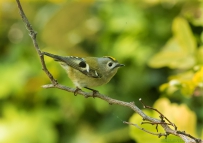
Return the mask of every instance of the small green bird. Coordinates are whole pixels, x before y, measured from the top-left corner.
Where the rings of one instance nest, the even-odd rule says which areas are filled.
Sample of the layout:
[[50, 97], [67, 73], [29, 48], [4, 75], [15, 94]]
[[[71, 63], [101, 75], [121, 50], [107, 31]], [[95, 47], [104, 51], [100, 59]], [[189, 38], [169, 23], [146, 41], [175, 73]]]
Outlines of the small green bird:
[[119, 62], [113, 58], [109, 56], [101, 57], [87, 57], [83, 58], [71, 56], [60, 56], [52, 54], [45, 52], [43, 52], [43, 54], [54, 59], [55, 61], [59, 62], [61, 66], [65, 69], [68, 74], [69, 77], [76, 87], [74, 94], [75, 95], [77, 94], [78, 90], [81, 90], [81, 88], [85, 88], [93, 91], [93, 97], [96, 92], [99, 92], [96, 90], [90, 88], [100, 86], [107, 83], [108, 83], [117, 72], [118, 68], [124, 66], [124, 64], [117, 63]]

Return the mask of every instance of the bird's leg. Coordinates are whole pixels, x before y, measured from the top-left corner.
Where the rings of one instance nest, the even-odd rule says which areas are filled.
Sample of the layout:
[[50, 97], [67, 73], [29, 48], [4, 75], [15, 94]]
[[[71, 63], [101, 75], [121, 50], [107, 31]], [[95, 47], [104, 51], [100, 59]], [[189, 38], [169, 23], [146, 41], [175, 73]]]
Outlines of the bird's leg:
[[80, 88], [79, 88], [77, 86], [74, 92], [75, 97], [80, 89], [81, 90]]
[[100, 92], [97, 92], [99, 91], [86, 87], [85, 88], [90, 90], [93, 91], [93, 96], [92, 94], [93, 98], [95, 98], [95, 94]]

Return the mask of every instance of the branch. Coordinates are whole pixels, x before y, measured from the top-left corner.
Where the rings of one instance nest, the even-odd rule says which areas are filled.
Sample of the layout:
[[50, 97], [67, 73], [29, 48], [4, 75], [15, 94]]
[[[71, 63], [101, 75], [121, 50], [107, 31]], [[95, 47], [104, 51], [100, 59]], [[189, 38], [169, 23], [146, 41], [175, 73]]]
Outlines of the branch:
[[[138, 100], [142, 103], [143, 107], [143, 108], [147, 108], [155, 111], [160, 114], [160, 119], [161, 117], [162, 124], [165, 124], [173, 126], [175, 130], [177, 130], [177, 126], [173, 123], [159, 111], [156, 109], [151, 107], [144, 104], [144, 101], [143, 103], [141, 98]], [[157, 124], [157, 125], [161, 123], [149, 123], [152, 124]], [[169, 122], [167, 124], [164, 119], [165, 119]], [[145, 124], [149, 122], [144, 122], [141, 124]]]
[[42, 66], [42, 70], [46, 73], [50, 80], [51, 80], [52, 84], [56, 85], [57, 83], [57, 79], [56, 81], [50, 72], [49, 72], [47, 68], [44, 60], [44, 56], [41, 51], [39, 47], [36, 39], [37, 34], [38, 33], [34, 31], [31, 24], [29, 22], [23, 10], [19, 0], [16, 0], [19, 11], [22, 19], [25, 25], [25, 26], [29, 33], [29, 35], [31, 38], [33, 42], [33, 44], [36, 50], [38, 55], [40, 58], [40, 59]]
[[136, 124], [134, 124], [129, 122], [123, 121], [123, 123], [130, 125], [132, 125], [138, 128], [138, 129], [143, 130], [143, 131], [148, 133], [159, 137], [164, 136], [166, 137], [170, 134], [166, 133], [155, 133], [148, 131], [145, 129], [140, 127]]
[[[178, 136], [187, 143], [195, 143], [198, 141], [199, 143], [203, 143], [203, 141], [195, 138], [190, 138], [192, 137], [188, 136], [182, 132], [177, 132], [177, 131], [170, 128], [170, 127], [168, 126], [173, 124], [169, 122], [169, 124], [163, 123], [163, 120], [152, 118], [148, 116], [133, 103], [135, 102], [126, 102], [114, 99], [107, 96], [99, 93], [98, 92], [94, 94], [94, 97], [99, 98], [107, 102], [112, 105], [112, 104], [116, 104], [122, 106], [124, 106], [130, 108], [137, 113], [145, 120], [149, 121], [150, 123], [154, 123], [159, 124], [162, 126], [166, 133], [162, 135], [167, 136], [168, 134], [172, 134]], [[26, 16], [23, 10], [19, 0], [16, 0], [19, 11], [22, 19], [24, 23], [26, 28], [28, 31], [31, 38], [33, 42], [34, 48], [35, 48], [40, 59], [40, 61], [42, 65], [42, 69], [46, 74], [49, 78], [52, 84], [50, 84], [42, 86], [44, 88], [56, 88], [70, 92], [74, 93], [76, 89], [72, 88], [60, 84], [59, 85], [57, 81], [48, 70], [45, 63], [44, 58], [43, 52], [40, 49], [37, 42], [36, 38], [37, 34], [33, 29]], [[86, 98], [91, 97], [93, 97], [93, 94], [88, 92], [88, 93], [81, 90], [80, 90], [76, 93], [82, 95]], [[124, 123], [135, 126], [137, 124], [127, 123], [129, 122], [124, 122]], [[150, 132], [149, 132], [141, 128], [143, 130], [149, 133], [152, 133]], [[160, 137], [160, 134], [156, 134], [159, 135]], [[166, 118], [165, 118], [166, 120], [168, 119]]]

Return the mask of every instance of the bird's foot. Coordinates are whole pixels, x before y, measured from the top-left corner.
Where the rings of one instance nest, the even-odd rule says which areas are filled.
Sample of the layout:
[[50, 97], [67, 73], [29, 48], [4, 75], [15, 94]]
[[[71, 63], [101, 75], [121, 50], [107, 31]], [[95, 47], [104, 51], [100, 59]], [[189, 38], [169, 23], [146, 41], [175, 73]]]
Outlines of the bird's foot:
[[79, 88], [77, 86], [74, 92], [74, 95], [77, 96], [78, 91], [82, 89]]
[[85, 88], [90, 90], [93, 91], [92, 97], [95, 98], [97, 96], [95, 96], [98, 92], [99, 94], [99, 91], [86, 87]]
[[94, 96], [98, 93], [100, 93], [96, 90], [92, 90], [93, 92], [92, 97], [95, 98], [97, 96]]

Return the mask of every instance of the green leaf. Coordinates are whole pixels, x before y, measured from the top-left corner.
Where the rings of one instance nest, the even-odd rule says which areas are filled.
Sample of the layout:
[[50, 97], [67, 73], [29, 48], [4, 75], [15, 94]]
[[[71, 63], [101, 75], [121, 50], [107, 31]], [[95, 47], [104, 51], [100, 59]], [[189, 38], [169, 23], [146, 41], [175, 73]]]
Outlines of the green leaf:
[[190, 68], [195, 65], [196, 60], [195, 59], [196, 46], [196, 42], [190, 28], [188, 23], [185, 19], [178, 17], [174, 19], [172, 27], [173, 32], [174, 36], [170, 39], [169, 40], [160, 52], [155, 55], [152, 58], [149, 62], [149, 64], [151, 67], [158, 68], [162, 67], [167, 66], [173, 69], [177, 68], [182, 69], [186, 69]]
[[192, 32], [188, 23], [185, 19], [178, 17], [179, 18], [175, 18], [173, 22], [172, 29], [175, 37], [178, 41], [178, 45], [179, 43], [182, 50], [183, 49], [186, 53], [190, 54], [194, 54], [196, 47], [196, 42]]
[[202, 46], [198, 48], [197, 55], [197, 60], [199, 64], [203, 64], [203, 46]]

